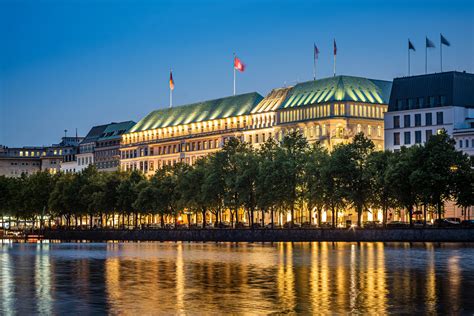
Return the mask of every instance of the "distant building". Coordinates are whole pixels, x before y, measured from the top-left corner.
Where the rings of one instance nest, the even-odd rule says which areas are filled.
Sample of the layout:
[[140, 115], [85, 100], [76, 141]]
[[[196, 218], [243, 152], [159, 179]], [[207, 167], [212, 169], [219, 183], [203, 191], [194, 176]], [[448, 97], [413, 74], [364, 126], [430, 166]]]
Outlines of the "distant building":
[[75, 161], [75, 156], [77, 152], [78, 143], [84, 138], [78, 137], [63, 137], [61, 143], [48, 146], [26, 147], [11, 148], [0, 145], [0, 175], [11, 177], [19, 177], [23, 173], [27, 175], [40, 171], [47, 171], [54, 174], [63, 169], [62, 164], [66, 165], [71, 162]]
[[444, 129], [447, 133], [457, 141], [457, 148], [471, 155], [473, 154], [474, 138], [474, 74], [453, 71], [441, 73], [400, 78], [396, 78], [393, 82], [388, 111], [385, 115], [385, 148], [391, 150], [398, 150], [403, 146], [410, 146], [425, 143], [430, 136]]
[[76, 172], [80, 172], [89, 166], [89, 165], [94, 164], [94, 153], [97, 141], [107, 127], [109, 125], [105, 124], [106, 125], [101, 125], [92, 127], [83, 140], [79, 145], [79, 152], [77, 155], [77, 167]]
[[135, 125], [135, 122], [131, 121], [126, 121], [124, 122], [108, 124], [97, 140], [94, 153], [94, 163], [99, 171], [114, 171], [119, 169], [120, 153], [119, 151], [121, 138], [127, 131]]

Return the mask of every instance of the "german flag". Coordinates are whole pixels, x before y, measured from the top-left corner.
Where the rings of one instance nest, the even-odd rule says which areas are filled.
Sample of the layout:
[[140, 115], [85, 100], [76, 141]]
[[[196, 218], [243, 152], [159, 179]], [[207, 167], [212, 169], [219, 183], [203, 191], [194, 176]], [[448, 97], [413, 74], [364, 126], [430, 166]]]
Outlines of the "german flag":
[[170, 73], [169, 86], [171, 90], [174, 90], [175, 86], [173, 78], [172, 72], [170, 69]]

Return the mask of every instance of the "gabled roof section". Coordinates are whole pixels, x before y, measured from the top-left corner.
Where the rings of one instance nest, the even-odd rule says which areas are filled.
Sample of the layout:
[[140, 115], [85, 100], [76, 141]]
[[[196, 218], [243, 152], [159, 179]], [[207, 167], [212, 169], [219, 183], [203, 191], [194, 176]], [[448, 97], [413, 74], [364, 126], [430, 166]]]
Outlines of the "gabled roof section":
[[322, 103], [345, 101], [370, 103], [377, 104], [388, 104], [392, 83], [388, 81], [369, 79], [360, 77], [346, 76], [336, 76], [333, 77], [310, 81], [298, 84], [288, 93], [287, 97], [280, 107], [282, 109]]
[[108, 124], [104, 131], [103, 132], [100, 136], [98, 140], [101, 141], [103, 140], [116, 139], [121, 137], [121, 135], [127, 133], [135, 124], [135, 122], [131, 121], [124, 121], [126, 122], [114, 123]]
[[288, 93], [292, 88], [293, 87], [284, 87], [286, 88], [281, 88], [273, 89], [251, 112], [252, 114], [256, 113], [260, 113], [272, 111], [276, 111], [281, 105], [281, 103], [285, 100]]
[[140, 121], [129, 131], [130, 133], [137, 132], [159, 128], [174, 126], [230, 117], [245, 115], [249, 114], [251, 111], [263, 98], [260, 94], [254, 92], [212, 100], [175, 107], [157, 110], [153, 111]]
[[100, 136], [104, 131], [107, 128], [108, 124], [104, 124], [106, 125], [93, 126], [86, 136], [82, 141], [81, 144], [87, 144], [85, 143], [95, 142]]

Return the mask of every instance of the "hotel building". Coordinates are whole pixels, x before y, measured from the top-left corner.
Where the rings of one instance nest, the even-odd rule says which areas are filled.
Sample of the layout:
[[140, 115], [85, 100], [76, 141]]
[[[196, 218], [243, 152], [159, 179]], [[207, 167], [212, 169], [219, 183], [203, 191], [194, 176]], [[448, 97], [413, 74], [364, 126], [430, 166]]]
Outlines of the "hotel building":
[[[160, 167], [181, 162], [192, 164], [198, 159], [220, 149], [229, 137], [235, 137], [257, 147], [270, 138], [281, 141], [285, 135], [293, 131], [300, 131], [310, 143], [319, 142], [331, 151], [336, 144], [349, 142], [355, 134], [362, 132], [373, 141], [378, 149], [383, 149], [384, 112], [386, 112], [392, 82], [347, 76], [334, 77], [301, 83], [294, 86], [274, 89], [265, 97], [255, 92], [153, 111], [123, 135], [120, 150], [120, 164], [122, 170], [139, 170], [150, 176]], [[309, 212], [302, 210], [295, 215], [302, 219]], [[344, 223], [351, 216], [340, 214], [340, 222]], [[374, 215], [370, 212], [368, 220], [380, 218], [381, 214]], [[242, 211], [241, 218], [245, 217]]]
[[372, 139], [378, 149], [383, 149], [384, 114], [386, 111], [392, 82], [348, 76], [337, 76], [303, 83], [290, 87], [274, 89], [265, 97], [255, 92], [154, 111], [149, 114], [123, 135], [120, 150], [120, 164], [122, 170], [140, 170], [149, 176], [164, 165], [171, 165], [179, 161], [192, 164], [199, 158], [220, 149], [228, 137], [236, 137], [257, 147], [271, 137], [281, 141], [286, 133], [298, 130], [307, 138], [310, 143], [319, 142], [329, 149], [340, 143], [348, 142], [357, 132], [362, 132]]

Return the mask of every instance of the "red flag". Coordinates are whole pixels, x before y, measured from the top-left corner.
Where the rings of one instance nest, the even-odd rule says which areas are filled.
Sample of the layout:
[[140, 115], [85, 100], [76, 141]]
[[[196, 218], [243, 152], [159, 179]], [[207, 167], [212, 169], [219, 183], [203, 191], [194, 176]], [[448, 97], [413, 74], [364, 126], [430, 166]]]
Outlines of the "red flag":
[[174, 82], [172, 72], [170, 69], [170, 73], [169, 86], [171, 90], [174, 90], [175, 85]]
[[335, 39], [334, 40], [334, 55], [337, 55], [337, 47]]
[[234, 69], [239, 70], [237, 71], [243, 72], [245, 70], [245, 66], [237, 56], [235, 56], [234, 59]]

